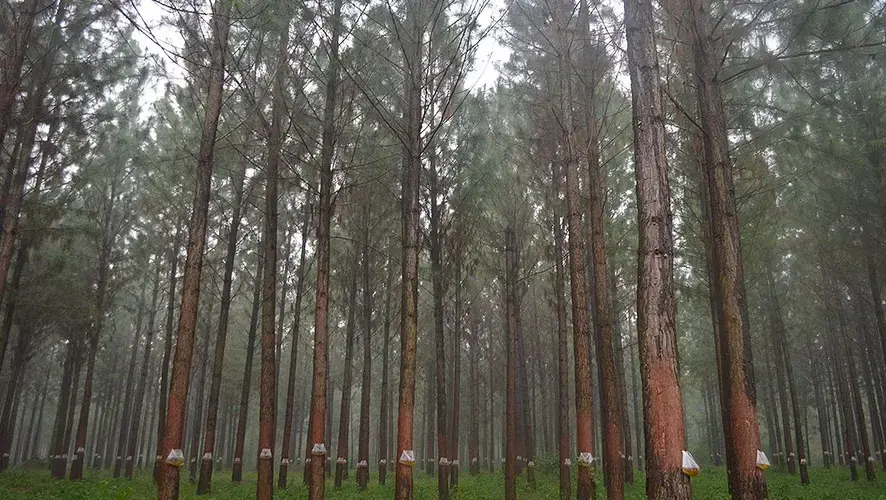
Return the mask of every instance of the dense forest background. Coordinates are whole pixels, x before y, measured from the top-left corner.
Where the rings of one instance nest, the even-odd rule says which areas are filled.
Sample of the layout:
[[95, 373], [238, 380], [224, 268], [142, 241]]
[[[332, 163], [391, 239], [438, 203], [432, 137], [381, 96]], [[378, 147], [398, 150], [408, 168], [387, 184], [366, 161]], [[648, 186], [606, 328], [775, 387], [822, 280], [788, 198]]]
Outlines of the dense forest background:
[[[215, 483], [257, 478], [257, 498], [307, 483], [312, 500], [326, 496], [326, 481], [394, 482], [396, 499], [412, 498], [413, 476], [433, 474], [443, 500], [463, 475], [505, 469], [505, 498], [515, 498], [517, 480], [536, 484], [535, 468], [550, 463], [562, 498], [590, 498], [599, 480], [610, 498], [623, 498], [622, 484], [645, 478], [649, 498], [691, 498], [686, 450], [704, 467], [726, 465], [732, 498], [763, 498], [768, 461], [809, 483], [809, 467], [849, 467], [852, 479], [871, 480], [886, 466], [886, 328], [882, 277], [886, 264], [886, 4], [881, 0], [680, 0], [605, 2], [586, 0], [343, 0], [294, 2], [270, 0], [4, 0], [0, 6], [0, 406], [0, 470], [42, 465], [58, 478], [78, 479], [104, 467], [125, 478], [153, 469], [160, 498], [177, 498], [181, 487], [208, 493]], [[490, 46], [503, 61], [492, 69]]]

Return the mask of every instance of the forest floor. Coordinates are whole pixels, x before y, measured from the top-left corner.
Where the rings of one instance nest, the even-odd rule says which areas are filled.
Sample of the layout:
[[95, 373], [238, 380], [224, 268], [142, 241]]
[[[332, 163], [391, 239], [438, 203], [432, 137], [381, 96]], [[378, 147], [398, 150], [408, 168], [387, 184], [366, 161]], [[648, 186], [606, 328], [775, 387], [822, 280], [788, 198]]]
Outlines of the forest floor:
[[[132, 481], [111, 478], [107, 472], [87, 472], [85, 479], [76, 483], [52, 480], [48, 471], [16, 468], [0, 474], [0, 499], [81, 500], [146, 500], [156, 498], [156, 491], [148, 472], [143, 472]], [[799, 478], [782, 471], [769, 469], [766, 474], [771, 500], [849, 500], [886, 499], [886, 482], [881, 471], [878, 481], [869, 483], [862, 478], [856, 483], [850, 482], [848, 469], [835, 468], [830, 470], [811, 469], [811, 486], [803, 487], [799, 485]], [[503, 477], [500, 472], [494, 474], [485, 473], [474, 477], [463, 473], [459, 488], [453, 491], [452, 500], [497, 500], [503, 498]], [[248, 476], [239, 486], [229, 482], [229, 472], [217, 472], [212, 494], [198, 497], [195, 493], [195, 486], [182, 482], [181, 499], [222, 499], [243, 500], [255, 498], [255, 476]], [[693, 498], [701, 500], [728, 500], [725, 467], [705, 467], [697, 478], [693, 479]], [[343, 488], [336, 489], [330, 480], [327, 486], [326, 497], [330, 500], [387, 500], [393, 498], [393, 476], [385, 487], [373, 482], [365, 493], [358, 491], [352, 474]], [[557, 482], [555, 471], [539, 473], [537, 489], [530, 489], [524, 476], [519, 478], [518, 495], [519, 500], [557, 500]], [[415, 500], [436, 500], [436, 480], [417, 470], [414, 496]], [[300, 472], [290, 477], [297, 483], [288, 489], [278, 491], [274, 498], [299, 500], [306, 498], [306, 491], [300, 481]], [[635, 485], [628, 487], [626, 498], [634, 500], [644, 499], [642, 481], [638, 480]], [[606, 498], [601, 485], [597, 498]]]

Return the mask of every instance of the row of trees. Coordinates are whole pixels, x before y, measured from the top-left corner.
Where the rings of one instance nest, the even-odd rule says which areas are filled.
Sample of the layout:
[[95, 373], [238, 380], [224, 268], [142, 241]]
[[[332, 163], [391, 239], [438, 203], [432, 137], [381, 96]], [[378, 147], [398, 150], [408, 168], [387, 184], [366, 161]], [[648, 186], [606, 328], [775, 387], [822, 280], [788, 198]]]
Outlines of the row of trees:
[[[45, 457], [54, 477], [80, 479], [87, 467], [110, 468], [117, 477], [151, 465], [161, 499], [178, 498], [182, 471], [206, 494], [219, 467], [239, 483], [245, 470], [258, 470], [257, 498], [270, 498], [300, 468], [313, 500], [324, 498], [328, 474], [339, 487], [352, 470], [361, 489], [394, 473], [396, 499], [411, 498], [416, 467], [437, 476], [440, 499], [458, 484], [462, 462], [472, 474], [504, 467], [506, 499], [516, 498], [518, 476], [535, 485], [537, 463], [555, 455], [562, 498], [572, 498], [573, 464], [577, 470], [577, 498], [591, 498], [599, 465], [609, 498], [624, 498], [623, 485], [644, 469], [649, 498], [691, 498], [690, 478], [682, 471], [683, 449], [726, 462], [732, 498], [764, 498], [767, 488], [757, 454], [762, 449], [807, 485], [810, 464], [843, 465], [873, 481], [878, 459], [886, 468], [886, 328], [879, 276], [886, 223], [883, 129], [882, 15], [877, 4], [803, 5], [779, 2], [730, 6], [699, 1], [624, 1], [622, 18], [606, 3], [518, 0], [501, 13], [485, 2], [318, 3], [193, 1], [164, 4], [161, 26], [145, 21], [158, 5], [26, 0], [6, 3], [3, 15], [0, 138], [3, 171], [0, 294], [4, 304], [0, 343], [0, 468]], [[494, 88], [471, 88], [477, 47], [498, 33], [510, 55]], [[160, 32], [176, 30], [184, 42], [169, 47]]]

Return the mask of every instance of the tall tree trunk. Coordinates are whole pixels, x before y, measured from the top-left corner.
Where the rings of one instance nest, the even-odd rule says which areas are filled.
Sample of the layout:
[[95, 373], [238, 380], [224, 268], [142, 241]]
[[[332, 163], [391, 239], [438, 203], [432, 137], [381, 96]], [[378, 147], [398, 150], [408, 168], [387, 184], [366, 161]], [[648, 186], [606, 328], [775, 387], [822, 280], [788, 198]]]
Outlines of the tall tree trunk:
[[506, 446], [505, 479], [505, 500], [516, 500], [517, 454], [518, 450], [517, 435], [516, 373], [517, 369], [517, 326], [516, 293], [517, 265], [515, 236], [513, 228], [509, 226], [505, 231], [505, 295], [506, 347], [506, 372], [505, 376], [506, 394], [506, 413], [505, 440]]
[[300, 338], [301, 310], [304, 293], [304, 281], [307, 274], [306, 265], [306, 248], [308, 237], [308, 231], [311, 215], [311, 205], [306, 203], [304, 207], [304, 216], [301, 234], [301, 244], [299, 254], [299, 262], [296, 283], [296, 296], [294, 306], [294, 318], [291, 331], [291, 348], [289, 372], [287, 379], [287, 395], [283, 428], [283, 434], [281, 450], [284, 456], [281, 460], [278, 481], [278, 489], [286, 488], [288, 467], [296, 455], [296, 444], [298, 440], [292, 440], [295, 399], [295, 390]]
[[480, 417], [481, 413], [480, 404], [480, 383], [478, 366], [480, 350], [479, 333], [481, 322], [477, 311], [473, 305], [470, 313], [471, 323], [469, 331], [470, 346], [469, 357], [469, 426], [468, 449], [469, 470], [471, 475], [477, 475], [480, 471]]
[[454, 258], [455, 281], [455, 309], [452, 366], [452, 374], [451, 383], [453, 388], [451, 422], [449, 437], [449, 446], [448, 453], [450, 457], [450, 487], [455, 489], [458, 485], [459, 473], [459, 435], [461, 392], [461, 343], [463, 319], [461, 260], [461, 256], [459, 255]]
[[104, 320], [111, 270], [111, 255], [114, 238], [111, 233], [112, 229], [112, 208], [117, 199], [116, 184], [112, 184], [109, 197], [106, 201], [108, 206], [103, 214], [98, 261], [98, 275], [95, 288], [94, 316], [87, 341], [87, 354], [83, 393], [75, 441], [75, 447], [69, 476], [71, 480], [78, 480], [82, 478], [85, 459], [85, 450], [91, 403], [95, 363], [103, 328]]
[[385, 287], [384, 319], [383, 332], [382, 369], [381, 396], [379, 415], [379, 432], [378, 449], [379, 463], [378, 468], [379, 484], [386, 485], [386, 480], [389, 450], [388, 445], [388, 426], [390, 419], [389, 407], [390, 403], [389, 390], [389, 363], [390, 341], [391, 309], [395, 268], [393, 259], [389, 258], [387, 264]]
[[397, 424], [397, 457], [395, 500], [412, 500], [414, 455], [413, 438], [415, 395], [416, 350], [418, 321], [418, 272], [420, 247], [419, 234], [420, 207], [419, 203], [420, 177], [422, 166], [422, 110], [423, 56], [422, 52], [423, 24], [423, 5], [417, 2], [408, 4], [406, 15], [408, 25], [404, 50], [408, 72], [404, 84], [404, 107], [405, 143], [401, 183], [402, 264], [400, 337], [401, 343], [398, 417]]
[[185, 412], [192, 358], [204, 252], [205, 246], [216, 135], [222, 103], [225, 74], [225, 62], [230, 24], [229, 16], [232, 2], [224, 0], [214, 1], [211, 21], [212, 29], [208, 90], [197, 167], [197, 176], [189, 230], [185, 267], [182, 282], [182, 296], [178, 330], [178, 337], [170, 380], [170, 390], [163, 443], [163, 453], [167, 457], [161, 461], [158, 500], [176, 500], [179, 493], [179, 468], [182, 464], [174, 457], [181, 454]]
[[358, 488], [363, 490], [367, 487], [369, 478], [369, 468], [368, 463], [369, 455], [370, 411], [370, 396], [372, 372], [372, 350], [371, 352], [373, 295], [370, 265], [372, 258], [370, 244], [371, 205], [369, 199], [363, 199], [363, 237], [361, 253], [362, 269], [362, 294], [363, 332], [363, 367], [361, 385], [360, 419], [357, 472], [357, 478]]
[[232, 186], [233, 196], [231, 221], [227, 233], [226, 251], [221, 293], [218, 329], [215, 343], [206, 422], [203, 438], [203, 456], [201, 460], [197, 494], [204, 494], [210, 492], [213, 469], [213, 456], [215, 449], [218, 410], [221, 382], [232, 297], [233, 278], [240, 227], [243, 215], [244, 182], [247, 162], [242, 165], [232, 177]]
[[618, 289], [614, 267], [611, 265], [607, 282], [610, 288], [613, 310], [613, 341], [615, 345], [615, 357], [619, 405], [623, 443], [620, 457], [623, 465], [624, 477], [624, 483], [634, 485], [633, 459], [632, 452], [633, 444], [627, 394], [624, 357], [627, 347], [623, 345], [621, 332], [620, 309], [618, 298]]
[[569, 260], [572, 306], [576, 399], [576, 429], [579, 460], [577, 495], [578, 500], [587, 500], [595, 495], [594, 475], [592, 469], [592, 454], [594, 450], [593, 393], [590, 352], [591, 346], [588, 301], [586, 289], [583, 228], [581, 219], [582, 209], [579, 197], [579, 176], [576, 162], [578, 158], [572, 107], [571, 58], [567, 30], [569, 14], [565, 5], [559, 5], [554, 14], [556, 26], [558, 49], [557, 53], [560, 87], [560, 110], [565, 134], [563, 140], [566, 152], [565, 174]]
[[[789, 391], [794, 424], [795, 436], [797, 451], [797, 458], [799, 465], [801, 484], [805, 485], [809, 484], [808, 463], [802, 429], [800, 422], [801, 417], [798, 397], [793, 374], [793, 367], [789, 353], [786, 329], [782, 319], [781, 307], [775, 285], [775, 276], [770, 264], [768, 281], [770, 296], [769, 302], [771, 327], [776, 336], [777, 348], [780, 363], [783, 363]], [[793, 465], [793, 458], [789, 456], [789, 468]]]
[[169, 287], [167, 296], [166, 321], [164, 339], [164, 349], [160, 372], [160, 385], [158, 403], [158, 413], [156, 439], [156, 454], [153, 469], [153, 478], [155, 483], [159, 483], [160, 477], [161, 464], [164, 458], [162, 454], [165, 431], [169, 368], [171, 358], [174, 326], [179, 251], [181, 233], [179, 220], [175, 225], [175, 235], [169, 257]]
[[321, 152], [319, 206], [316, 243], [317, 269], [315, 296], [313, 369], [309, 440], [311, 448], [309, 484], [309, 500], [323, 500], [325, 496], [325, 481], [324, 477], [328, 452], [325, 443], [326, 434], [324, 425], [331, 401], [327, 401], [328, 383], [328, 316], [330, 248], [330, 227], [333, 210], [332, 197], [332, 186], [333, 180], [332, 163], [336, 133], [335, 120], [340, 68], [338, 58], [341, 29], [341, 18], [342, 0], [335, 0], [329, 26], [332, 35], [328, 46], [329, 62], [327, 69]]
[[438, 459], [438, 499], [449, 500], [449, 479], [450, 459], [448, 455], [447, 423], [446, 372], [444, 314], [444, 301], [446, 293], [446, 278], [443, 263], [443, 240], [444, 236], [442, 216], [446, 206], [439, 201], [442, 197], [441, 187], [437, 170], [436, 153], [431, 152], [429, 175], [430, 184], [429, 188], [431, 205], [429, 242], [433, 293], [433, 308], [435, 355], [434, 371], [436, 404], [436, 431]]
[[[273, 85], [272, 116], [268, 132], [268, 157], [266, 169], [263, 257], [264, 261], [262, 293], [262, 321], [259, 418], [259, 442], [257, 500], [269, 500], [273, 497], [274, 479], [274, 468], [273, 453], [276, 441], [277, 381], [279, 377], [276, 328], [283, 325], [276, 325], [277, 276], [278, 272], [277, 266], [278, 198], [279, 174], [284, 134], [283, 128], [286, 105], [284, 91], [288, 64], [289, 18], [287, 13], [282, 22], [284, 26], [277, 47], [277, 69]], [[281, 299], [285, 299], [285, 287]], [[281, 313], [285, 306], [281, 305]]]
[[857, 437], [861, 447], [862, 456], [865, 466], [866, 480], [875, 481], [875, 464], [870, 449], [870, 444], [868, 439], [866, 419], [858, 380], [859, 380], [852, 348], [853, 339], [849, 336], [842, 300], [837, 303], [837, 310], [840, 338], [836, 344], [842, 347], [847, 366], [849, 379], [847, 384], [851, 392], [852, 403], [846, 407], [854, 406], [854, 412]]
[[557, 345], [558, 382], [557, 387], [557, 416], [558, 422], [557, 431], [559, 454], [559, 500], [572, 499], [570, 455], [569, 396], [568, 391], [569, 375], [568, 334], [566, 324], [565, 276], [563, 248], [565, 244], [563, 226], [563, 208], [560, 202], [562, 173], [560, 169], [559, 160], [554, 160], [552, 164], [553, 191], [552, 196], [554, 206], [553, 230], [554, 236], [553, 249], [555, 268], [553, 288], [555, 296], [555, 308], [557, 335], [556, 341]]
[[19, 338], [12, 353], [11, 368], [9, 383], [5, 396], [0, 421], [0, 473], [10, 467], [10, 457], [12, 453], [13, 437], [16, 431], [16, 425], [18, 405], [18, 397], [21, 392], [28, 354], [29, 338], [35, 334], [30, 326], [22, 326], [19, 333]]
[[[134, 418], [136, 414], [128, 412], [132, 405], [133, 387], [138, 349], [144, 312], [145, 293], [148, 284], [144, 282], [143, 287], [139, 300], [136, 324], [129, 361], [124, 393], [124, 400], [121, 414], [120, 427], [118, 432], [116, 457], [114, 461], [113, 477], [118, 479], [123, 468], [123, 460], [127, 447], [127, 432], [128, 428], [127, 424], [129, 420]], [[129, 462], [132, 462], [131, 456]]]
[[494, 412], [495, 406], [494, 395], [495, 370], [492, 355], [492, 342], [493, 338], [491, 329], [487, 327], [487, 365], [489, 368], [489, 377], [488, 381], [489, 399], [488, 422], [489, 423], [488, 438], [488, 462], [490, 474], [495, 472], [495, 460], [496, 456], [495, 449], [495, 417]]
[[682, 459], [681, 448], [686, 442], [678, 367], [673, 276], [673, 229], [663, 116], [652, 4], [646, 0], [625, 0], [624, 7], [632, 97], [635, 165], [639, 231], [637, 305], [637, 331], [642, 377], [646, 462], [646, 493], [650, 499], [691, 499], [691, 488], [688, 477], [681, 473]]
[[142, 412], [146, 393], [151, 357], [152, 346], [155, 333], [156, 312], [159, 294], [161, 263], [159, 256], [155, 256], [156, 260], [156, 268], [154, 273], [147, 332], [138, 383], [135, 395], [133, 412], [129, 421], [127, 455], [134, 458], [126, 463], [125, 475], [128, 479], [132, 479], [135, 459], [141, 457], [136, 457], [136, 448], [140, 435], [139, 430], [139, 423], [149, 420]]
[[591, 284], [593, 288], [594, 332], [601, 400], [604, 480], [608, 498], [618, 500], [624, 497], [624, 472], [621, 458], [623, 442], [619, 406], [618, 378], [614, 348], [613, 304], [610, 292], [606, 244], [606, 221], [607, 217], [606, 196], [606, 175], [600, 162], [598, 124], [595, 115], [595, 86], [598, 78], [593, 58], [589, 30], [589, 9], [587, 0], [581, 0], [579, 14], [579, 35], [583, 40], [581, 54], [585, 71], [584, 100], [583, 146], [579, 153], [580, 161], [585, 164], [589, 173], [591, 259]]
[[249, 405], [256, 339], [261, 301], [262, 280], [264, 265], [264, 259], [259, 255], [257, 262], [250, 317], [245, 365], [240, 397], [232, 470], [232, 482], [239, 483], [242, 479], [242, 464], [245, 445], [246, 430], [249, 412]]
[[704, 134], [704, 151], [712, 227], [713, 267], [717, 293], [722, 375], [726, 378], [721, 386], [729, 484], [732, 499], [760, 499], [766, 496], [766, 484], [761, 470], [756, 467], [756, 453], [760, 446], [759, 429], [756, 417], [756, 395], [750, 339], [750, 329], [745, 290], [738, 215], [735, 200], [732, 168], [728, 153], [728, 140], [724, 107], [719, 76], [719, 59], [715, 52], [705, 0], [693, 0], [691, 4], [693, 44], [700, 121]]
[[355, 242], [353, 249], [354, 259], [352, 263], [348, 299], [348, 308], [346, 328], [346, 350], [344, 363], [337, 446], [335, 477], [335, 486], [340, 487], [349, 467], [348, 458], [350, 430], [350, 404], [352, 388], [353, 353], [356, 334], [356, 320], [358, 276], [360, 253]]

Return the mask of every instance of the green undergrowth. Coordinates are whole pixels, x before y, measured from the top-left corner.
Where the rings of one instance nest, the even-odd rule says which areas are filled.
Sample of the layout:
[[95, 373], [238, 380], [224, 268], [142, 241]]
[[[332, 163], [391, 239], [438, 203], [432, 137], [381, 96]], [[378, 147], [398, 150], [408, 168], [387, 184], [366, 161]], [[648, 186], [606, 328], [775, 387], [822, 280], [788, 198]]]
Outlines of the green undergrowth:
[[[156, 498], [156, 491], [148, 471], [142, 472], [134, 480], [114, 479], [106, 472], [86, 471], [85, 478], [78, 482], [53, 480], [45, 469], [29, 469], [15, 468], [0, 474], [0, 499], [91, 500], [139, 500]], [[798, 477], [779, 470], [769, 470], [766, 474], [771, 499], [788, 500], [847, 500], [886, 499], [886, 476], [880, 471], [881, 478], [870, 484], [862, 478], [856, 483], [850, 482], [849, 471], [841, 468], [828, 469], [811, 469], [811, 486], [801, 487]], [[212, 494], [197, 497], [194, 485], [182, 480], [181, 499], [253, 499], [255, 494], [255, 475], [248, 475], [240, 485], [231, 484], [229, 471], [216, 472]], [[494, 500], [503, 498], [503, 477], [500, 471], [472, 476], [463, 472], [460, 485], [452, 494], [452, 500]], [[351, 499], [380, 500], [393, 498], [393, 477], [389, 476], [388, 484], [382, 487], [375, 480], [365, 492], [357, 491], [353, 472], [343, 487], [335, 488], [331, 481], [327, 484], [326, 497], [331, 500], [347, 500]], [[728, 500], [725, 467], [704, 467], [701, 475], [693, 480], [693, 498], [703, 500]], [[518, 477], [518, 499], [523, 500], [558, 500], [556, 472], [540, 467], [536, 489], [529, 488], [525, 476]], [[416, 470], [414, 499], [419, 500], [436, 500], [436, 479]], [[306, 499], [306, 491], [301, 482], [301, 473], [290, 475], [291, 487], [277, 492], [274, 498], [300, 500]], [[634, 500], [645, 499], [641, 475], [636, 484], [627, 488], [626, 498]], [[598, 474], [598, 499], [605, 498], [602, 481]]]

